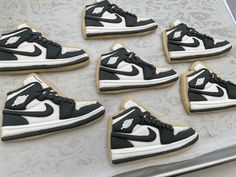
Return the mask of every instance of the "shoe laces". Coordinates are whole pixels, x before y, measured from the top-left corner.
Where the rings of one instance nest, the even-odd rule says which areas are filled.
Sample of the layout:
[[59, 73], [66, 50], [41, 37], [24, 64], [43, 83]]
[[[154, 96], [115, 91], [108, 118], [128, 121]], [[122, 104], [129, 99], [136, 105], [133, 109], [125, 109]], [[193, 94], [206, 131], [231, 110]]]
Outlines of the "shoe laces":
[[44, 44], [46, 44], [57, 47], [58, 48], [62, 47], [57, 43], [47, 39], [44, 37], [43, 37], [41, 33], [37, 32], [32, 32], [32, 37], [33, 39], [38, 41]]
[[110, 11], [111, 9], [112, 11], [117, 13], [123, 16], [127, 16], [126, 15], [130, 16], [137, 17], [136, 15], [127, 11], [125, 11], [121, 8], [119, 7], [115, 4], [110, 4], [109, 7]]
[[126, 54], [129, 60], [134, 63], [141, 66], [146, 66], [153, 70], [156, 70], [155, 66], [144, 61], [137, 56], [136, 55], [134, 52], [129, 52]]
[[220, 85], [224, 87], [227, 87], [228, 84], [235, 85], [235, 84], [229, 81], [224, 80], [221, 78], [216, 75], [218, 74], [213, 73], [209, 74], [211, 75], [211, 79], [210, 80], [211, 82], [215, 82]]
[[143, 112], [143, 114], [141, 116], [146, 124], [151, 125], [155, 127], [164, 129], [168, 129], [172, 131], [174, 130], [172, 125], [165, 123], [161, 121], [155, 117], [150, 114], [150, 112]]
[[72, 104], [74, 103], [74, 100], [69, 98], [63, 97], [58, 95], [56, 91], [55, 91], [50, 87], [46, 88], [45, 88], [39, 91], [40, 93], [41, 91], [41, 96], [40, 94], [39, 99], [49, 99], [53, 101], [54, 103], [58, 104], [62, 102]]
[[198, 32], [195, 28], [189, 27], [187, 25], [187, 29], [189, 33], [190, 34], [191, 34], [202, 39], [204, 38], [213, 39], [213, 38], [205, 34]]

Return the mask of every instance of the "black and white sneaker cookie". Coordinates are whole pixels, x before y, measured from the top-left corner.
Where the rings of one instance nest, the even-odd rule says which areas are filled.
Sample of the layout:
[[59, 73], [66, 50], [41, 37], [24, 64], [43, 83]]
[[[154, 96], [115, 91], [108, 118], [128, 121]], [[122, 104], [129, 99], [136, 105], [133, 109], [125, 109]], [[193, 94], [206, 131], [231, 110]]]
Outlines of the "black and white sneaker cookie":
[[2, 129], [2, 133], [1, 137], [2, 141], [14, 140], [24, 138], [46, 134], [58, 131], [72, 128], [84, 125], [96, 120], [102, 116], [105, 111], [103, 106], [99, 103], [95, 101], [85, 102], [74, 101], [73, 99], [70, 99], [60, 95], [55, 90], [55, 88], [50, 87], [49, 83], [43, 80], [39, 76], [35, 74], [30, 74], [23, 82], [24, 86], [16, 90], [12, 91], [7, 94], [7, 98], [3, 112]]
[[73, 69], [87, 65], [89, 61], [89, 57], [84, 50], [77, 48], [62, 47], [62, 46], [52, 41], [48, 40], [40, 33], [31, 28], [27, 24], [23, 24], [17, 27], [19, 28], [15, 31], [1, 35], [0, 40], [0, 72], [6, 73], [10, 72], [23, 73], [34, 71], [34, 72], [55, 71], [68, 70]]
[[176, 126], [165, 123], [161, 121], [152, 115], [148, 112], [142, 107], [130, 99], [123, 104], [124, 111], [113, 117], [110, 121], [110, 130], [109, 134], [110, 142], [110, 153], [112, 161], [115, 164], [123, 163], [148, 157], [152, 157], [158, 155], [178, 150], [191, 145], [195, 143], [198, 139], [198, 134], [191, 128], [187, 126]]
[[187, 26], [186, 24], [182, 23], [178, 20], [177, 20], [173, 23], [173, 27], [167, 30], [162, 33], [163, 37], [163, 46], [167, 57], [170, 63], [171, 62], [179, 62], [197, 60], [210, 57], [217, 56], [224, 54], [230, 51], [232, 47], [232, 46], [229, 42], [225, 40], [215, 39], [207, 35], [203, 34], [200, 33], [193, 28]]
[[178, 74], [172, 69], [157, 67], [142, 60], [138, 57], [135, 53], [131, 52], [121, 44], [115, 44], [112, 48], [112, 52], [105, 54], [103, 54], [101, 59], [98, 64], [97, 71], [97, 82], [98, 88], [100, 92], [119, 92], [133, 90], [150, 87], [164, 86], [168, 86], [174, 84], [178, 79]]
[[83, 28], [84, 36], [85, 38], [94, 37], [100, 38], [103, 37], [115, 37], [130, 36], [133, 34], [137, 35], [140, 34], [144, 34], [149, 33], [155, 31], [158, 26], [154, 20], [145, 18], [140, 18], [133, 14], [129, 12], [127, 12], [120, 8], [116, 5], [107, 0], [97, 0], [96, 4], [87, 5], [85, 10]]
[[226, 81], [220, 78], [214, 73], [201, 63], [200, 62], [196, 62], [190, 67], [190, 71], [186, 73], [181, 76], [181, 89], [182, 97], [185, 109], [189, 114], [197, 112], [215, 111], [229, 108], [236, 107], [236, 85], [230, 81]]

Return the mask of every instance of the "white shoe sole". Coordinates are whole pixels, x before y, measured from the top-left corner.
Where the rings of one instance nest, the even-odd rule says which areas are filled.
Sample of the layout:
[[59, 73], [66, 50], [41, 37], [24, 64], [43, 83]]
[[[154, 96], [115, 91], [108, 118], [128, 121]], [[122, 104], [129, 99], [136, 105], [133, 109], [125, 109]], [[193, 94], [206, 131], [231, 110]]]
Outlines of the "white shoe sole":
[[182, 147], [183, 147], [189, 143], [194, 143], [196, 139], [197, 141], [198, 135], [196, 132], [195, 134], [183, 140], [166, 145], [161, 145], [161, 144], [150, 146], [136, 147], [120, 149], [111, 149], [111, 153], [112, 161], [118, 161], [124, 159], [126, 159], [126, 161], [130, 161], [128, 159], [136, 158], [142, 156], [144, 157], [150, 155], [162, 154], [163, 153], [179, 149]]
[[169, 52], [171, 60], [172, 59], [178, 59], [190, 57], [203, 57], [212, 55], [216, 54], [220, 53], [219, 54], [224, 51], [231, 48], [232, 46], [233, 45], [230, 44], [220, 47], [212, 49], [201, 50], [197, 50], [193, 48], [193, 50], [191, 51], [175, 51]]
[[[66, 129], [77, 127], [89, 123], [91, 118], [92, 118], [91, 122], [92, 121], [101, 116], [100, 113], [103, 114], [105, 110], [103, 106], [101, 106], [95, 110], [85, 115], [73, 118], [68, 119], [48, 121], [49, 122], [31, 124], [15, 126], [6, 126], [2, 127], [2, 140], [4, 141], [22, 138], [39, 135], [41, 134], [45, 134], [61, 130]], [[85, 121], [89, 119], [89, 122]], [[38, 117], [34, 119], [39, 119]]]
[[228, 99], [230, 100], [226, 100], [210, 101], [195, 101], [190, 102], [190, 108], [191, 112], [196, 112], [216, 110], [226, 109], [229, 108], [236, 107], [236, 100], [232, 100]]
[[179, 76], [177, 74], [174, 75], [162, 78], [149, 80], [100, 80], [99, 83], [99, 87], [101, 91], [110, 90], [114, 90], [129, 89], [141, 87], [156, 86], [154, 85], [168, 84], [168, 81], [173, 81], [173, 82], [177, 80]]
[[3, 61], [2, 59], [0, 62], [0, 69], [3, 68], [7, 68], [24, 67], [41, 66], [48, 66], [61, 65], [65, 65], [69, 63], [72, 63], [81, 59], [89, 57], [88, 56], [85, 52], [84, 54], [77, 56], [69, 58], [59, 59], [43, 59], [31, 57], [26, 57], [23, 59], [19, 60]]
[[159, 26], [155, 23], [153, 23], [147, 25], [135, 27], [123, 27], [119, 26], [111, 27], [85, 27], [85, 31], [86, 37], [90, 37], [109, 36], [128, 36], [133, 34], [136, 35], [140, 34], [140, 35], [148, 33], [153, 31]]

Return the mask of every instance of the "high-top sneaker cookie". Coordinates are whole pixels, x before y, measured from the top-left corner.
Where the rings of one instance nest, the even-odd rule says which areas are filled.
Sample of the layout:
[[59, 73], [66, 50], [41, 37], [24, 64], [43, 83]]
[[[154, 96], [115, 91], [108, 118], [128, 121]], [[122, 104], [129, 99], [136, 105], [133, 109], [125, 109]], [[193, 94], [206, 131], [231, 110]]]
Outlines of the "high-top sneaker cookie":
[[236, 107], [236, 86], [233, 82], [223, 80], [205, 66], [200, 62], [196, 62], [190, 67], [189, 71], [181, 76], [181, 89], [182, 97], [185, 109], [188, 113], [203, 112], [213, 111]]
[[176, 20], [173, 24], [171, 28], [166, 30], [162, 33], [163, 39], [163, 44], [164, 50], [169, 61], [170, 62], [179, 62], [197, 60], [221, 55], [226, 53], [230, 51], [232, 47], [232, 46], [228, 41], [214, 38], [207, 35], [199, 32], [193, 28], [186, 25], [178, 20]]
[[118, 6], [107, 0], [97, 0], [96, 4], [87, 5], [85, 10], [83, 27], [84, 37], [87, 38], [95, 37], [99, 38], [110, 37], [118, 37], [136, 35], [144, 34], [152, 32], [157, 29], [157, 25], [155, 21], [151, 19], [138, 17], [134, 14], [127, 12], [120, 8]]
[[0, 40], [0, 72], [6, 73], [10, 73], [14, 72], [19, 73], [25, 72], [23, 73], [34, 71], [34, 72], [55, 71], [68, 70], [73, 69], [87, 65], [89, 61], [88, 55], [86, 54], [84, 50], [78, 48], [64, 47], [59, 44], [49, 40], [43, 37], [41, 33], [37, 32], [28, 25], [27, 24], [23, 24], [17, 27], [19, 28], [15, 31], [1, 35]]
[[100, 92], [119, 92], [140, 89], [150, 87], [164, 86], [168, 86], [174, 84], [178, 79], [178, 74], [172, 69], [160, 67], [157, 67], [149, 63], [144, 61], [138, 57], [135, 53], [128, 50], [127, 48], [120, 44], [115, 44], [112, 48], [112, 52], [107, 53], [102, 55], [102, 60], [98, 63], [98, 67], [97, 78], [98, 88]]
[[7, 98], [3, 112], [2, 129], [2, 136], [1, 134], [2, 141], [12, 140], [50, 133], [61, 130], [68, 129], [84, 125], [94, 121], [104, 114], [105, 111], [103, 106], [99, 103], [95, 101], [82, 102], [67, 98], [57, 93], [50, 85], [36, 74], [32, 74], [27, 77], [23, 82], [24, 86], [16, 90], [12, 91], [7, 94]]
[[126, 162], [154, 156], [178, 150], [191, 145], [198, 140], [198, 135], [193, 129], [186, 125], [182, 126], [177, 126], [168, 124], [163, 122], [154, 116], [144, 108], [139, 105], [130, 99], [125, 102], [123, 106], [124, 110], [120, 113], [112, 117], [110, 121], [110, 130], [109, 135], [111, 159], [114, 164], [122, 163]]

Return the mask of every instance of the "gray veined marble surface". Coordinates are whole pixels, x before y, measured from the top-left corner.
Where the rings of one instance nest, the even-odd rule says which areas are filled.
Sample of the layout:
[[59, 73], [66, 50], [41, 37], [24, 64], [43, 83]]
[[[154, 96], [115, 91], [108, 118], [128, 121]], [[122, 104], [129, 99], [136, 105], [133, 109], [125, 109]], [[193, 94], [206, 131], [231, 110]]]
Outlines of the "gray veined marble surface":
[[[210, 151], [235, 143], [236, 123], [236, 110], [230, 110], [216, 113], [204, 114], [190, 116], [186, 114], [182, 105], [179, 90], [179, 83], [172, 87], [160, 90], [148, 90], [130, 93], [114, 95], [100, 95], [96, 92], [95, 81], [95, 70], [97, 60], [101, 54], [109, 51], [112, 44], [116, 42], [121, 42], [125, 44], [143, 58], [154, 64], [166, 65], [174, 68], [180, 73], [185, 72], [190, 64], [178, 64], [170, 65], [166, 62], [161, 43], [161, 31], [166, 28], [172, 19], [179, 19], [210, 35], [230, 40], [236, 46], [236, 27], [221, 0], [113, 0], [120, 6], [142, 16], [153, 17], [159, 23], [159, 29], [153, 34], [143, 37], [110, 40], [86, 41], [82, 38], [81, 27], [82, 10], [86, 4], [93, 3], [93, 0], [4, 0], [0, 0], [0, 33], [11, 31], [18, 25], [27, 21], [37, 27], [51, 39], [63, 44], [83, 47], [91, 57], [91, 64], [84, 68], [67, 72], [41, 74], [68, 96], [76, 99], [87, 100], [99, 100], [107, 109], [106, 115], [101, 121], [89, 126], [32, 140], [7, 143], [0, 142], [0, 177], [22, 177], [26, 176], [43, 177], [85, 177], [89, 176], [106, 177], [143, 167], [181, 160], [197, 156]], [[119, 111], [121, 100], [127, 96], [134, 97], [159, 115], [160, 118], [167, 120], [184, 121], [188, 123], [200, 133], [200, 140], [192, 147], [180, 152], [123, 165], [113, 166], [109, 163], [107, 144], [107, 126], [109, 117]], [[214, 71], [224, 78], [236, 82], [236, 53], [234, 47], [230, 54], [223, 58], [205, 61]], [[0, 107], [3, 108], [6, 92], [20, 87], [25, 75], [0, 76], [1, 91], [0, 96]], [[210, 176], [209, 171], [197, 173], [193, 176]], [[223, 167], [218, 167], [218, 172], [223, 171]]]

